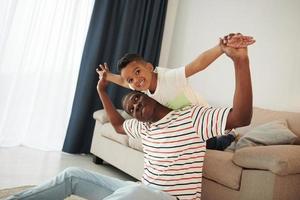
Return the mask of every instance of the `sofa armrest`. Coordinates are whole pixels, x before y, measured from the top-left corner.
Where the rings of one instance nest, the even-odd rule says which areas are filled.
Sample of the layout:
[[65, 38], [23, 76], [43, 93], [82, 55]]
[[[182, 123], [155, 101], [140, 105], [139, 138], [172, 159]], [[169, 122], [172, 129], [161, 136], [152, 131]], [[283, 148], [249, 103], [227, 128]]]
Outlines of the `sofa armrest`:
[[281, 175], [295, 174], [300, 173], [300, 146], [294, 145], [276, 145], [272, 146], [260, 146], [243, 148], [235, 152], [233, 157], [233, 161], [235, 164], [244, 168], [256, 169], [269, 170], [276, 174]]
[[[106, 111], [103, 109], [96, 111], [93, 113], [93, 118], [103, 124], [108, 122], [109, 121], [107, 117]], [[124, 110], [118, 109], [116, 110], [121, 114], [123, 118], [127, 119], [131, 118]]]

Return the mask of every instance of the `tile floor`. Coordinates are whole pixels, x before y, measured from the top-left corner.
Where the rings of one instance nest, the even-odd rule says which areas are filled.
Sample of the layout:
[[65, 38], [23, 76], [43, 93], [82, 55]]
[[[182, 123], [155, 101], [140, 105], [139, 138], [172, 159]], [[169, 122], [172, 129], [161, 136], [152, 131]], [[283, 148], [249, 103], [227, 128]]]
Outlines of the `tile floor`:
[[19, 147], [0, 148], [0, 189], [24, 185], [35, 185], [56, 175], [57, 173], [70, 166], [76, 166], [95, 171], [110, 176], [119, 178], [123, 180], [135, 180], [135, 179], [108, 164], [101, 165], [97, 165], [92, 162], [92, 155], [77, 155], [69, 154], [61, 152], [48, 152], [30, 148], [21, 146], [17, 146]]

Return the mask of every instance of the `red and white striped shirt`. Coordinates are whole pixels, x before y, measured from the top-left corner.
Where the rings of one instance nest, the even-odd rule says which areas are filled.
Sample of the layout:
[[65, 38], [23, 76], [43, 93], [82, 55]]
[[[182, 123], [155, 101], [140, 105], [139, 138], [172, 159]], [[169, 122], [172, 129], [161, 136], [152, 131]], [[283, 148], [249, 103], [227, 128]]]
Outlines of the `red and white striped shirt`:
[[225, 134], [225, 127], [227, 118], [230, 108], [215, 108], [195, 106], [190, 106], [179, 110], [175, 110], [169, 113], [162, 119], [154, 123], [144, 123], [134, 119], [126, 120], [123, 125], [124, 129], [129, 137], [142, 139], [144, 155], [144, 166], [143, 183], [148, 186], [168, 193], [181, 199], [201, 199], [201, 194], [202, 172], [204, 158], [206, 150], [206, 140], [214, 136]]

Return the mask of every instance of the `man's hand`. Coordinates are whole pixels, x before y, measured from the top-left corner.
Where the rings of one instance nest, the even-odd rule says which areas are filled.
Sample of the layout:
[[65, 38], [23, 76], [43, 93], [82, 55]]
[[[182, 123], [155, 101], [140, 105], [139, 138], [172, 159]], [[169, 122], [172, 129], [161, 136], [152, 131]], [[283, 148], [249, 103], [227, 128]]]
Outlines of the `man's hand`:
[[105, 73], [106, 75], [111, 73], [107, 64], [107, 63], [102, 64], [104, 65], [100, 64], [99, 67], [101, 69], [96, 68], [98, 69], [97, 73], [99, 74], [99, 78], [101, 76], [104, 76]]
[[107, 63], [102, 64], [99, 65], [99, 69], [96, 70], [99, 76], [99, 80], [100, 79], [103, 77], [105, 77], [105, 80], [116, 84], [126, 88], [130, 88], [128, 83], [118, 74], [115, 74], [110, 71], [108, 66]]
[[240, 33], [230, 33], [230, 34], [223, 37], [223, 44], [229, 47], [238, 48], [243, 48], [248, 46], [256, 42], [253, 38], [254, 37], [249, 36], [245, 36]]
[[107, 78], [106, 80], [108, 68], [106, 63], [105, 62], [104, 66], [100, 64], [99, 66], [101, 69], [101, 70], [97, 68], [96, 71], [97, 72], [99, 76], [99, 80], [97, 85], [97, 89], [99, 96], [101, 91], [106, 91], [106, 90], [108, 83]]
[[230, 47], [224, 44], [224, 40], [222, 39], [220, 39], [220, 45], [224, 53], [234, 61], [234, 62], [239, 60], [242, 59], [248, 58], [248, 54], [247, 47], [241, 48], [236, 48]]
[[105, 73], [108, 68], [105, 62], [104, 66], [102, 65], [98, 66], [102, 69], [101, 70], [97, 68], [96, 71], [97, 72], [99, 76], [99, 80], [97, 86], [97, 91], [102, 103], [103, 107], [107, 114], [109, 120], [116, 131], [118, 133], [122, 134], [126, 134], [122, 126], [125, 119], [124, 119], [116, 109], [109, 97], [106, 91], [107, 86], [109, 83], [107, 80], [107, 73]]

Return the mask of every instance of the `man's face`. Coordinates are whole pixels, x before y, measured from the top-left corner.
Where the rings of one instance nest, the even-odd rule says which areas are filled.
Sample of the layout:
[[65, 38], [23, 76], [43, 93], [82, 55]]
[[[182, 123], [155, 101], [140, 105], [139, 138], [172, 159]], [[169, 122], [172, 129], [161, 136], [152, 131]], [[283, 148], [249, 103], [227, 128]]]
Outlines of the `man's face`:
[[157, 102], [153, 99], [142, 93], [138, 92], [131, 92], [130, 94], [126, 96], [124, 100], [123, 105], [124, 110], [132, 116], [140, 121], [145, 122], [150, 122], [153, 120], [155, 108], [156, 108]]
[[121, 70], [121, 77], [130, 85], [132, 89], [139, 91], [145, 91], [149, 89], [151, 82], [152, 78], [152, 74], [153, 68], [151, 64], [146, 62], [140, 61], [131, 61], [126, 67]]

